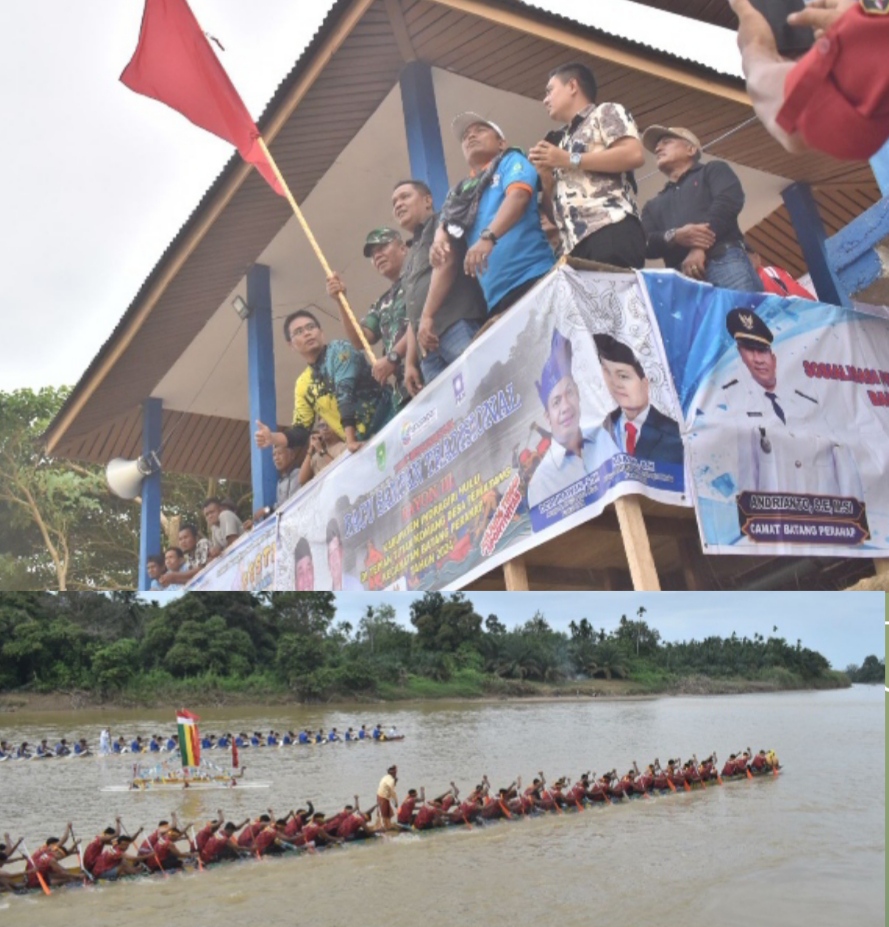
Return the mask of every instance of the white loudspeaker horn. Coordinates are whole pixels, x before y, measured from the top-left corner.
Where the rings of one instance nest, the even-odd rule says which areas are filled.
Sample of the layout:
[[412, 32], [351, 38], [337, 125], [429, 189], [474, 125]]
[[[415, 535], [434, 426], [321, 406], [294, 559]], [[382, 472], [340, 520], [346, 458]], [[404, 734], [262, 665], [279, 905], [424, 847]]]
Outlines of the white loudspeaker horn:
[[127, 460], [123, 458], [115, 458], [106, 465], [106, 480], [111, 491], [120, 498], [130, 500], [134, 499], [139, 495], [144, 478], [151, 475], [160, 469], [160, 464], [156, 454], [152, 452], [148, 458], [141, 456], [135, 460]]

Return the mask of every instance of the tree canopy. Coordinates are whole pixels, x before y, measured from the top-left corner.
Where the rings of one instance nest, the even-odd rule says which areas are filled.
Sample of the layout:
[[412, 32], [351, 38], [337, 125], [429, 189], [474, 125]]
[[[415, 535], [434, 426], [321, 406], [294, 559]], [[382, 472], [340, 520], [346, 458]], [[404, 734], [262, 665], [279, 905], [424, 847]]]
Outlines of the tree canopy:
[[[66, 387], [35, 390], [23, 389], [0, 393], [0, 589], [41, 590], [133, 589], [136, 585], [139, 545], [140, 504], [116, 498], [107, 487], [103, 468], [55, 458], [43, 452], [42, 436], [71, 391]], [[248, 488], [238, 484], [222, 484], [183, 475], [163, 474], [164, 515], [197, 522], [201, 504], [208, 495], [230, 495], [245, 515], [253, 510]]]
[[[0, 594], [0, 690], [56, 691], [83, 690], [108, 698], [146, 686], [160, 693], [188, 682], [199, 692], [221, 686], [234, 690], [266, 687], [304, 699], [377, 694], [415, 679], [439, 684], [470, 679], [481, 685], [571, 682], [586, 679], [677, 679], [687, 676], [764, 679], [782, 672], [803, 684], [815, 684], [829, 675], [829, 663], [821, 654], [778, 637], [716, 637], [666, 644], [638, 611], [635, 621], [622, 616], [613, 630], [597, 629], [586, 616], [569, 621], [569, 634], [553, 629], [542, 612], [511, 630], [494, 614], [483, 620], [466, 594], [429, 593], [411, 603], [411, 629], [399, 624], [391, 604], [370, 605], [356, 626], [337, 620], [336, 597], [331, 593], [190, 593], [161, 605], [127, 592], [60, 594], [23, 592]], [[859, 682], [884, 677], [885, 666], [875, 656], [865, 659]]]

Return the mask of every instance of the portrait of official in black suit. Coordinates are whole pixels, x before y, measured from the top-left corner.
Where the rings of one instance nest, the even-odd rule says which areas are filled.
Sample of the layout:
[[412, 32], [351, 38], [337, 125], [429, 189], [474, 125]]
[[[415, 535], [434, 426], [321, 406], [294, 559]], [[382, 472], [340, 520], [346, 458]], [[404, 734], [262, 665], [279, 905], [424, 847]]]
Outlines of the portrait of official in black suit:
[[611, 396], [618, 406], [606, 416], [603, 425], [623, 452], [642, 459], [678, 464], [683, 463], [683, 448], [678, 423], [651, 404], [649, 380], [632, 349], [609, 334], [595, 334], [594, 338], [605, 384]]

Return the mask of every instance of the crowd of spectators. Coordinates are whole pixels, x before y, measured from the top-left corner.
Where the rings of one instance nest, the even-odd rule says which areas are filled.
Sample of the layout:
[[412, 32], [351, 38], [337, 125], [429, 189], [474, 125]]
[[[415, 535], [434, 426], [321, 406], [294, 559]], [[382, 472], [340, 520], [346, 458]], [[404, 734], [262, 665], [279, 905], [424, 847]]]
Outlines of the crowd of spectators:
[[[593, 261], [616, 268], [642, 268], [647, 259], [657, 259], [689, 277], [736, 290], [781, 292], [807, 296], [781, 268], [755, 268], [738, 223], [745, 196], [738, 177], [726, 162], [702, 159], [702, 143], [689, 128], [654, 125], [641, 134], [631, 113], [618, 102], [599, 102], [595, 77], [587, 66], [573, 62], [553, 69], [546, 85], [543, 105], [560, 126], [525, 152], [509, 145], [500, 125], [485, 116], [465, 111], [451, 121], [466, 160], [467, 175], [450, 190], [438, 214], [428, 184], [414, 177], [397, 182], [391, 194], [392, 224], [371, 229], [361, 248], [387, 286], [360, 321], [354, 321], [340, 298], [348, 288], [343, 275], [335, 271], [327, 281], [327, 294], [337, 302], [346, 337], [327, 341], [315, 305], [288, 314], [282, 327], [287, 344], [307, 365], [296, 381], [292, 424], [284, 429], [257, 421], [254, 438], [258, 448], [270, 448], [279, 477], [276, 503], [254, 511], [252, 523], [258, 523], [347, 450], [354, 454], [403, 407], [462, 354], [478, 334], [529, 292], [563, 255]], [[178, 545], [147, 562], [153, 589], [184, 584], [246, 529], [230, 506], [214, 497], [203, 504], [208, 537], [202, 538], [193, 524], [182, 526]], [[634, 173], [643, 163], [647, 148], [667, 182], [640, 210]], [[370, 356], [365, 344], [382, 346], [381, 357]]]

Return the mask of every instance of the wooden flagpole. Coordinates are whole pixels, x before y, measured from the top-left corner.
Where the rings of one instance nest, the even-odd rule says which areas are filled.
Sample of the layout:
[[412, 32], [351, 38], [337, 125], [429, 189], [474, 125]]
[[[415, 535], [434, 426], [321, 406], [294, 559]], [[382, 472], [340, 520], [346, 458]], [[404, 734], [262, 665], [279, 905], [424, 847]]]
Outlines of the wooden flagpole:
[[[270, 152], [263, 138], [259, 137], [257, 142], [268, 161], [291, 207], [327, 277], [332, 276], [333, 272], [310, 228], [303, 214]], [[372, 366], [377, 359], [371, 348], [355, 315], [344, 294], [340, 292], [337, 296], [342, 307], [355, 328], [369, 362]]]

